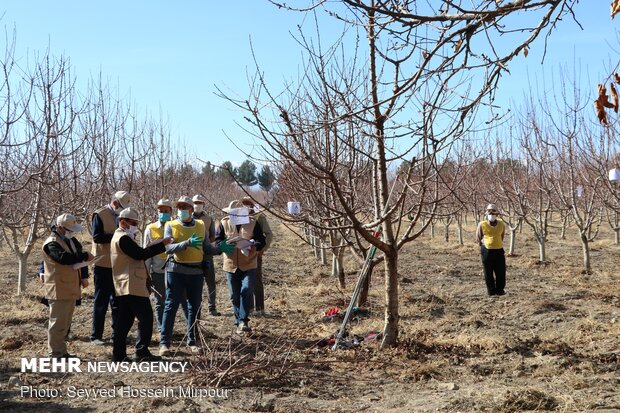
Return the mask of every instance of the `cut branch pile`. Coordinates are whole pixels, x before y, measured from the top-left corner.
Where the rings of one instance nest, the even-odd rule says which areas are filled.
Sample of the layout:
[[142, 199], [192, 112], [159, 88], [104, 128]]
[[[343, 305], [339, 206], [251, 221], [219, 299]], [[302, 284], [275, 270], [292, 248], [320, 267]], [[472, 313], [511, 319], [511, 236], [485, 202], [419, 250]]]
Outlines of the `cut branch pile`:
[[[313, 380], [325, 380], [326, 372], [331, 371], [333, 363], [345, 363], [356, 362], [355, 358], [339, 359], [327, 359], [316, 357], [319, 351], [315, 341], [304, 339], [294, 332], [286, 335], [274, 336], [255, 334], [245, 336], [238, 340], [233, 337], [207, 341], [201, 333], [203, 352], [193, 366], [191, 382], [196, 385], [218, 388], [235, 388], [265, 386], [279, 386], [296, 383], [306, 383]], [[351, 379], [341, 375], [326, 373], [333, 381]]]

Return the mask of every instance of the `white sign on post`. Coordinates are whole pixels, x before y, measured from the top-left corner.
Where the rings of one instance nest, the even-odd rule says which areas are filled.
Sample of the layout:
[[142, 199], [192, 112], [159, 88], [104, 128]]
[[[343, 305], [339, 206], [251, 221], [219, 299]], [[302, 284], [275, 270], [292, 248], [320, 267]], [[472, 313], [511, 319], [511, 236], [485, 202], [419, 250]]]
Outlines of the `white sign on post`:
[[616, 168], [609, 170], [609, 180], [612, 181], [620, 181], [620, 169]]
[[287, 205], [288, 213], [292, 215], [299, 215], [301, 212], [301, 207], [299, 202], [291, 201], [287, 203]]
[[249, 208], [232, 208], [229, 213], [230, 219], [230, 223], [233, 225], [242, 225], [250, 223], [249, 214]]
[[583, 187], [581, 186], [577, 186], [576, 189], [576, 193], [579, 198], [581, 198], [583, 194]]

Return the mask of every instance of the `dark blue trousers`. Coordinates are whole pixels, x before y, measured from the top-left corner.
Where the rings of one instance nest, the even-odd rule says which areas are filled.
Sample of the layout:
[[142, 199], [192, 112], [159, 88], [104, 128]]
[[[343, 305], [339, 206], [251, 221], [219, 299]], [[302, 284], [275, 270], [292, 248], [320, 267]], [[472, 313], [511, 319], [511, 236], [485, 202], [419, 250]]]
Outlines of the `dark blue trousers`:
[[103, 339], [103, 334], [108, 304], [111, 308], [112, 316], [112, 330], [116, 322], [116, 313], [114, 301], [115, 295], [112, 273], [112, 269], [103, 267], [94, 266], [94, 298], [91, 340], [99, 339]]
[[113, 350], [113, 361], [121, 361], [127, 356], [126, 349], [126, 341], [128, 333], [133, 325], [134, 319], [138, 319], [138, 329], [136, 347], [135, 353], [137, 358], [146, 356], [150, 354], [148, 348], [152, 337], [153, 327], [153, 312], [149, 298], [131, 295], [115, 296], [115, 304], [117, 308], [117, 318], [114, 325]]

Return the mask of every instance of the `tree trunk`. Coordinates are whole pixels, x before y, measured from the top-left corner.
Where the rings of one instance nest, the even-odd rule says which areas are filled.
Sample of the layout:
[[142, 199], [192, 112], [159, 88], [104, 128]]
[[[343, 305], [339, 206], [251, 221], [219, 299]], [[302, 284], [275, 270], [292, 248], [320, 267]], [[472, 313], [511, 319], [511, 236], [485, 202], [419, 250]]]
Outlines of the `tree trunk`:
[[445, 224], [444, 227], [444, 238], [446, 243], [450, 242], [449, 241], [449, 228], [450, 224]]
[[325, 246], [323, 240], [319, 238], [319, 250], [320, 260], [322, 265], [327, 265], [327, 256]]
[[20, 295], [26, 291], [27, 271], [27, 259], [29, 254], [20, 253], [18, 256], [18, 286], [17, 295]]
[[357, 306], [360, 307], [367, 305], [368, 301], [369, 291], [372, 275], [375, 264], [371, 262], [368, 269], [368, 273], [359, 295], [358, 299]]
[[563, 218], [562, 225], [561, 233], [560, 238], [561, 240], [565, 240], [566, 238], [566, 231], [568, 219], [568, 216], [567, 216]]
[[615, 244], [620, 244], [620, 228], [615, 228], [614, 231], [614, 238]]
[[515, 246], [516, 232], [517, 227], [516, 226], [513, 230], [513, 227], [509, 227], [510, 233], [509, 250], [508, 255], [510, 256], [514, 255]]
[[312, 239], [312, 244], [314, 248], [314, 253], [316, 258], [319, 259], [320, 259], [320, 240], [318, 236], [316, 236], [316, 234], [315, 230], [313, 230], [311, 235]]
[[332, 277], [337, 278], [338, 276], [338, 264], [337, 255], [332, 249], [332, 258], [331, 273]]
[[459, 220], [458, 225], [458, 231], [457, 229], [459, 243], [460, 245], [464, 245], [463, 232], [463, 225], [461, 220]]
[[587, 236], [584, 234], [582, 234], [581, 237], [584, 265], [585, 273], [587, 274], [591, 274], [591, 264], [590, 253], [589, 242]]
[[537, 237], [537, 238], [539, 245], [539, 259], [541, 263], [545, 262], [546, 258], [546, 244], [545, 246], [546, 240], [542, 237]]
[[430, 227], [430, 235], [431, 239], [434, 239], [435, 235], [435, 223], [433, 222], [431, 222]]
[[396, 344], [398, 337], [398, 331], [399, 315], [398, 311], [399, 303], [398, 298], [399, 294], [398, 271], [398, 251], [391, 251], [385, 254], [385, 294], [386, 292], [385, 322], [383, 334], [383, 340], [381, 344], [381, 348], [385, 348]]
[[338, 273], [337, 273], [340, 286], [341, 290], [346, 288], [345, 280], [344, 259], [344, 254], [345, 250], [344, 248], [340, 248], [337, 255], [337, 267]]

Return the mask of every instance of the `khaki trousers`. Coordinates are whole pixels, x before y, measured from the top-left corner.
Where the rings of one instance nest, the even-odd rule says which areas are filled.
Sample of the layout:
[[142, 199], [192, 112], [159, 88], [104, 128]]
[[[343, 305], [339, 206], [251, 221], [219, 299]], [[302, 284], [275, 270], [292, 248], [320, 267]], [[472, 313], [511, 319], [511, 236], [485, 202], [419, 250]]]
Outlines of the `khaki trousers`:
[[49, 308], [50, 312], [49, 316], [48, 337], [48, 348], [50, 357], [61, 357], [67, 354], [67, 348], [65, 340], [67, 334], [70, 327], [75, 307], [75, 299], [67, 300], [55, 300], [49, 299]]

